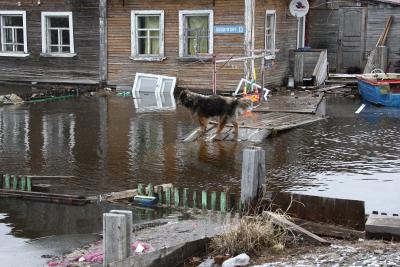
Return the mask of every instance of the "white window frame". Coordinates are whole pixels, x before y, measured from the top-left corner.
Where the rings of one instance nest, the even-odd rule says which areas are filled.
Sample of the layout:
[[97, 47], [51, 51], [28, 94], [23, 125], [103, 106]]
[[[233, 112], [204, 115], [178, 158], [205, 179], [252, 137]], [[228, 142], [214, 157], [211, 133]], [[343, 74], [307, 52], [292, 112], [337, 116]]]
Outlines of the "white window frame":
[[[267, 54], [266, 59], [275, 59], [276, 40], [276, 27], [277, 25], [276, 20], [277, 15], [276, 14], [276, 10], [266, 10], [264, 30], [264, 40], [265, 44], [264, 48], [267, 49], [271, 49], [270, 55], [268, 55]], [[273, 17], [273, 28], [271, 36], [273, 37], [273, 39], [272, 48], [267, 48], [267, 37], [266, 32], [268, 19], [269, 18], [267, 17], [272, 15]]]
[[196, 16], [207, 15], [209, 19], [209, 29], [208, 44], [209, 42], [208, 54], [213, 54], [213, 35], [214, 21], [213, 10], [180, 10], [179, 13], [179, 57], [184, 58], [198, 58], [194, 56], [185, 55], [184, 52], [184, 44], [185, 40], [184, 35], [184, 30], [185, 16]]
[[[50, 57], [72, 57], [76, 55], [75, 52], [74, 44], [73, 21], [73, 16], [72, 12], [42, 12], [41, 15], [42, 40], [42, 52], [41, 56]], [[66, 52], [56, 53], [48, 51], [48, 39], [47, 32], [48, 34], [47, 19], [49, 17], [68, 17], [69, 21], [70, 46], [70, 52]]]
[[[132, 10], [131, 13], [131, 59], [135, 60], [154, 61], [160, 61], [165, 59], [164, 54], [164, 10], [140, 10], [136, 11]], [[137, 16], [147, 16], [155, 15], [160, 17], [159, 22], [160, 31], [159, 36], [159, 55], [140, 55], [138, 50], [138, 46], [137, 21]]]
[[[2, 40], [1, 41], [0, 56], [19, 57], [25, 57], [29, 56], [28, 52], [27, 41], [27, 30], [26, 15], [26, 11], [20, 11], [22, 10], [17, 11], [11, 10], [6, 10], [8, 11], [1, 10], [0, 13], [0, 24], [1, 36]], [[3, 21], [2, 17], [5, 16], [9, 16], [12, 15], [22, 15], [23, 21], [23, 29], [24, 47], [24, 51], [18, 52], [17, 50], [16, 52], [6, 51], [3, 52], [3, 47], [2, 49], [4, 35], [3, 32], [3, 24], [2, 26]]]
[[303, 48], [305, 45], [305, 30], [306, 20], [306, 16], [303, 17], [299, 18], [298, 17], [297, 30], [297, 48]]

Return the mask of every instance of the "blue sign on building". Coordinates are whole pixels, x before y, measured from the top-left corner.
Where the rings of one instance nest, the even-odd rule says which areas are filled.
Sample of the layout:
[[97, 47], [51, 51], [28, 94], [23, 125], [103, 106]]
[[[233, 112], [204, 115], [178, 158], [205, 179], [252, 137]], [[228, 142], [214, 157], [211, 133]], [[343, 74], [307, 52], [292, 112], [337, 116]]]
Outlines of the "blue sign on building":
[[245, 29], [243, 25], [214, 25], [214, 34], [243, 34]]

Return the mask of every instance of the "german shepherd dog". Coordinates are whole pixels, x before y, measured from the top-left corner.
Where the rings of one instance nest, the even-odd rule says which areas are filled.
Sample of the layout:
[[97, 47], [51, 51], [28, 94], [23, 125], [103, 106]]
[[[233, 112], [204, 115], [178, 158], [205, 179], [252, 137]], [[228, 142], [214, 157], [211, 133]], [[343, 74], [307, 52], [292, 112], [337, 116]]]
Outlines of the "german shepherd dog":
[[246, 110], [250, 110], [252, 106], [252, 101], [249, 99], [238, 99], [231, 97], [227, 97], [216, 95], [207, 96], [195, 93], [185, 89], [179, 93], [179, 100], [182, 105], [191, 110], [194, 115], [197, 115], [201, 129], [203, 135], [206, 131], [209, 118], [216, 116], [219, 117], [217, 135], [219, 136], [227, 122], [231, 122], [234, 127], [234, 133], [237, 138], [238, 134], [238, 125], [237, 121], [238, 115], [242, 113]]

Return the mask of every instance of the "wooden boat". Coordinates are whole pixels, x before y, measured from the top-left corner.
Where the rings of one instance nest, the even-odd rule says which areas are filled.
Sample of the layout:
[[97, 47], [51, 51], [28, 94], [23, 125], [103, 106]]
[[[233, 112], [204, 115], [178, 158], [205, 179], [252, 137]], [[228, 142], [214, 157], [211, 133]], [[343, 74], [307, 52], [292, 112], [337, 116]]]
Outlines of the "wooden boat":
[[372, 73], [370, 74], [356, 75], [358, 82], [358, 88], [361, 95], [364, 99], [375, 104], [392, 107], [400, 107], [400, 73]]
[[134, 203], [138, 204], [142, 206], [152, 206], [158, 203], [158, 198], [154, 196], [137, 195], [133, 197], [133, 199]]

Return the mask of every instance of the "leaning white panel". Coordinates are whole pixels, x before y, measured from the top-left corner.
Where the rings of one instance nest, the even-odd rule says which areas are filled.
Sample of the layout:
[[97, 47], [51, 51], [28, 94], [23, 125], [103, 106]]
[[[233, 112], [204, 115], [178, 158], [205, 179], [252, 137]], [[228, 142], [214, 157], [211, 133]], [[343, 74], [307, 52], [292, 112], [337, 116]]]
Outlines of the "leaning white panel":
[[176, 84], [176, 78], [167, 76], [140, 73], [136, 73], [134, 84], [132, 90], [132, 94], [134, 98], [134, 102], [135, 106], [137, 112], [164, 111], [171, 110], [175, 110], [176, 106], [175, 100], [173, 95]]

